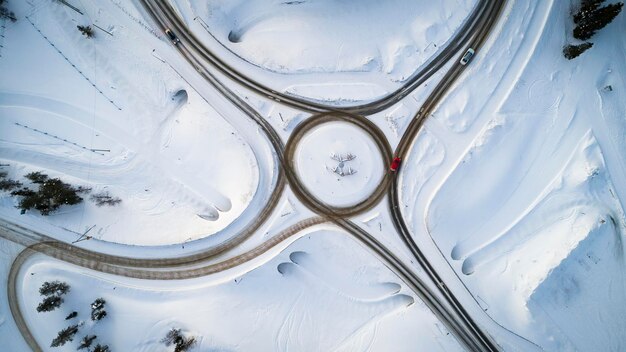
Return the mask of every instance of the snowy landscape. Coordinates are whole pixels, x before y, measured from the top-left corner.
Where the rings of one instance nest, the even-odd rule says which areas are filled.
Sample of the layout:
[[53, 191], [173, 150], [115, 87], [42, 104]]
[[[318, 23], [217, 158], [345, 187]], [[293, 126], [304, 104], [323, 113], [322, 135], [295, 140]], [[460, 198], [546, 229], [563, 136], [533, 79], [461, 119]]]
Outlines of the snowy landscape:
[[439, 1], [239, 0], [0, 0], [0, 351], [178, 352], [212, 351], [626, 351], [626, 209], [626, 18], [619, 0], [443, 0]]

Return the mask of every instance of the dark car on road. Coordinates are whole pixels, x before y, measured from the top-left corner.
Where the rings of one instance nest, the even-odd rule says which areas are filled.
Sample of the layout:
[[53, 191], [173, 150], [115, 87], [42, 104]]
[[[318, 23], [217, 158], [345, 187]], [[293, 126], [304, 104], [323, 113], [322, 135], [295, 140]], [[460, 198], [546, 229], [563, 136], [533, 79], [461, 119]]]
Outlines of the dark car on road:
[[168, 37], [172, 42], [175, 45], [179, 43], [180, 41], [176, 35], [168, 28], [169, 29], [165, 29], [165, 32]]

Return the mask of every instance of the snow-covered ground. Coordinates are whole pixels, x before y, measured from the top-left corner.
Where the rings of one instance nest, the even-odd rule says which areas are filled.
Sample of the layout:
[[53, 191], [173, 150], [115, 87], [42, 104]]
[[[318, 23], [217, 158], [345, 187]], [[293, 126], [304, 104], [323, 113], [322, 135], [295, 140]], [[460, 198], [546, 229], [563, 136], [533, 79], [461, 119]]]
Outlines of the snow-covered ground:
[[344, 207], [356, 204], [370, 195], [379, 184], [383, 176], [383, 163], [381, 155], [372, 139], [366, 132], [351, 124], [337, 121], [319, 125], [307, 132], [300, 141], [295, 152], [295, 161], [296, 171], [304, 186], [316, 197], [327, 204]]
[[[132, 5], [114, 2], [84, 2], [85, 17], [58, 3], [35, 1], [33, 6], [13, 1], [10, 8], [21, 18], [15, 23], [5, 22], [0, 72], [3, 78], [0, 84], [0, 162], [11, 165], [8, 169], [12, 176], [18, 177], [27, 172], [40, 170], [70, 183], [92, 187], [94, 193], [104, 189], [123, 200], [117, 207], [97, 207], [89, 202], [44, 218], [33, 212], [20, 216], [14, 200], [2, 193], [0, 214], [30, 223], [47, 222], [70, 232], [66, 237], [69, 241], [95, 224], [90, 234], [101, 240], [130, 244], [161, 245], [202, 238], [225, 228], [242, 214], [257, 192], [260, 171], [272, 174], [272, 170], [259, 170], [259, 159], [267, 159], [263, 149], [251, 149], [265, 143], [255, 135], [252, 141], [235, 126], [213, 107], [207, 104], [158, 53], [171, 51], [168, 43], [155, 37], [153, 32], [134, 21], [139, 15]], [[87, 39], [76, 30], [76, 25], [93, 22], [113, 34], [96, 29], [95, 38]], [[267, 189], [260, 189], [257, 197], [266, 198]]]
[[177, 2], [179, 12], [196, 36], [230, 65], [275, 89], [318, 100], [333, 102], [370, 100], [381, 96], [397, 88], [445, 45], [474, 7], [476, 0], [414, 1], [401, 0], [385, 1], [347, 1], [331, 0], [297, 1], [202, 1]]
[[[424, 127], [400, 171], [402, 208], [419, 246], [466, 309], [506, 350], [542, 350], [620, 351], [626, 349], [624, 244], [626, 180], [625, 146], [626, 52], [624, 13], [592, 39], [594, 47], [572, 62], [562, 58], [562, 46], [571, 41], [570, 1], [508, 1], [501, 22]], [[76, 1], [84, 16], [57, 1], [8, 1], [19, 20], [0, 22], [0, 163], [14, 180], [31, 171], [41, 171], [70, 183], [112, 193], [123, 200], [118, 207], [97, 207], [89, 201], [46, 217], [30, 212], [21, 216], [8, 194], [0, 193], [0, 216], [70, 242], [88, 229], [97, 240], [80, 243], [93, 250], [135, 256], [179, 255], [183, 249], [198, 251], [239, 232], [265, 206], [276, 177], [276, 158], [261, 130], [197, 74], [135, 1]], [[170, 327], [180, 327], [200, 337], [200, 350], [288, 350], [455, 351], [461, 348], [431, 312], [394, 275], [354, 241], [328, 227], [299, 234], [249, 262], [219, 274], [187, 281], [149, 282], [105, 275], [36, 255], [23, 267], [17, 289], [27, 322], [42, 347], [67, 323], [63, 318], [75, 308], [85, 321], [89, 303], [101, 295], [108, 301], [109, 315], [99, 324], [86, 323], [79, 337], [92, 330], [115, 351], [166, 351], [158, 342]], [[173, 4], [195, 34], [233, 68], [274, 89], [336, 104], [373, 99], [396, 89], [444, 46], [476, 4], [476, 0], [414, 1], [187, 1]], [[333, 123], [316, 127], [299, 142], [295, 163], [301, 179], [312, 194], [333, 205], [346, 206], [366, 198], [387, 170], [369, 136], [349, 124]], [[393, 107], [370, 117], [394, 145], [440, 76], [438, 72], [424, 86]], [[224, 256], [240, 254], [267, 240], [272, 234], [312, 215], [287, 189], [267, 223], [251, 239]], [[307, 115], [226, 83], [273, 125], [284, 142]], [[353, 220], [376, 237], [422, 276], [394, 231], [385, 201]], [[68, 281], [73, 287], [61, 311], [36, 314], [38, 285], [53, 278]], [[0, 301], [0, 343], [17, 335], [5, 298]], [[0, 278], [4, 278], [19, 247], [1, 240]], [[75, 29], [77, 24], [95, 24], [96, 38], [86, 39]], [[19, 340], [2, 345], [17, 351], [24, 348]], [[75, 350], [75, 343], [58, 350]]]
[[[186, 281], [150, 282], [107, 276], [35, 255], [25, 263], [18, 280], [23, 313], [40, 346], [47, 346], [58, 330], [78, 320], [87, 321], [78, 334], [79, 339], [87, 333], [95, 334], [114, 351], [170, 351], [158, 342], [171, 327], [178, 327], [200, 338], [195, 350], [288, 351], [382, 351], [391, 349], [395, 351], [462, 351], [459, 345], [426, 307], [399, 283], [396, 277], [356, 243], [345, 235], [331, 230], [320, 230], [308, 234], [261, 266], [249, 272], [236, 269], [219, 281], [204, 278]], [[45, 280], [58, 280], [70, 283], [71, 290], [61, 308], [49, 313], [38, 313], [34, 310], [41, 298], [36, 290]], [[89, 304], [97, 297], [105, 298], [108, 315], [100, 322], [93, 324], [89, 319]], [[75, 342], [54, 350], [71, 352], [77, 348]], [[63, 320], [73, 310], [80, 312], [78, 318], [70, 322]], [[44, 316], [48, 324], [38, 324]]]
[[403, 198], [410, 209], [406, 211], [423, 245], [440, 251], [462, 283], [471, 293], [477, 305], [496, 323], [545, 350], [620, 351], [626, 347], [623, 303], [626, 299], [625, 263], [623, 258], [625, 221], [623, 206], [626, 195], [624, 154], [625, 110], [626, 45], [621, 34], [626, 28], [623, 13], [593, 38], [594, 48], [571, 61], [564, 59], [561, 52], [563, 45], [572, 41], [569, 1], [516, 2], [511, 5], [501, 31], [469, 66], [469, 71], [427, 123], [426, 130], [412, 152], [414, 160], [424, 160], [420, 167], [407, 170], [402, 180], [408, 180]]

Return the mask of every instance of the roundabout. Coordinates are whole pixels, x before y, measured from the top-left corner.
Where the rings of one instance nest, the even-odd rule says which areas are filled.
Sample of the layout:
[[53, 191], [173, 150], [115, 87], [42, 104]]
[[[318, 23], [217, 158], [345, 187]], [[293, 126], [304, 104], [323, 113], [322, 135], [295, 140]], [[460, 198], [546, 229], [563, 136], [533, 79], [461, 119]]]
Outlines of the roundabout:
[[[373, 123], [361, 116], [340, 112], [331, 112], [313, 116], [296, 127], [285, 148], [285, 167], [287, 176], [296, 196], [314, 211], [331, 216], [352, 216], [364, 212], [376, 204], [384, 194], [390, 178], [388, 167], [391, 161], [392, 150], [383, 132]], [[318, 190], [314, 195], [312, 189]]]

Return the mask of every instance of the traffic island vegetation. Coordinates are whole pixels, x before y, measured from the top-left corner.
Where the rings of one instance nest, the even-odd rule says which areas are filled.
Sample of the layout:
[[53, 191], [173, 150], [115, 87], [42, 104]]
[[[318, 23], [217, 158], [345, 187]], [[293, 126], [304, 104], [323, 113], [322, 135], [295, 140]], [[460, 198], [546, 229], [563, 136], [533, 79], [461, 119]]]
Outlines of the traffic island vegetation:
[[594, 43], [586, 41], [596, 34], [596, 32], [612, 22], [616, 16], [620, 13], [623, 7], [622, 2], [601, 6], [607, 0], [582, 0], [580, 7], [572, 16], [573, 21], [576, 26], [573, 30], [573, 38], [586, 42], [579, 44], [567, 44], [563, 49], [563, 54], [566, 59], [571, 60], [577, 57], [592, 47]]
[[[40, 171], [27, 173], [24, 177], [28, 184], [26, 187], [22, 182], [8, 178], [8, 173], [5, 171], [0, 171], [0, 191], [10, 192], [11, 195], [18, 198], [18, 205], [16, 206], [23, 214], [32, 209], [37, 210], [41, 215], [46, 216], [58, 210], [61, 206], [66, 205], [70, 206], [80, 204], [83, 200], [81, 195], [91, 192], [91, 188], [80, 186], [74, 186], [64, 182], [58, 178], [52, 178]], [[103, 191], [90, 196], [90, 200], [94, 202], [98, 207], [105, 206], [115, 206], [121, 203], [121, 199], [113, 196], [107, 191]]]

